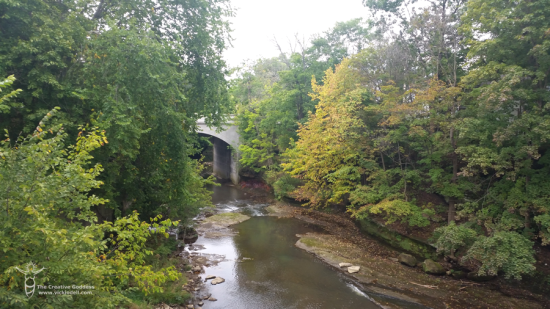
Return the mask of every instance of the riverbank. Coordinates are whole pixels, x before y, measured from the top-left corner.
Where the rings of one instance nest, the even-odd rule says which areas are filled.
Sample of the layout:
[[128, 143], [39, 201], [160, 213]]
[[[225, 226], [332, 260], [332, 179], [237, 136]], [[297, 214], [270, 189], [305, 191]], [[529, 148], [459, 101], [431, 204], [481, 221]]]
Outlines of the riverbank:
[[[282, 203], [277, 203], [267, 208], [271, 215], [281, 217], [292, 217], [321, 226], [328, 234], [315, 233], [301, 234], [296, 246], [313, 254], [336, 270], [345, 274], [351, 278], [368, 293], [386, 295], [433, 308], [545, 308], [548, 304], [542, 296], [527, 291], [513, 288], [498, 281], [479, 283], [467, 280], [457, 280], [447, 276], [435, 276], [426, 274], [418, 267], [413, 268], [403, 265], [397, 261], [399, 252], [374, 240], [364, 236], [352, 220], [343, 215], [322, 213], [317, 211], [289, 206]], [[350, 263], [361, 267], [359, 273], [349, 274], [345, 268], [340, 268], [338, 263]], [[381, 304], [388, 308], [398, 308], [390, 303]]]
[[[541, 296], [513, 286], [500, 279], [481, 283], [468, 280], [458, 280], [446, 275], [436, 276], [425, 274], [420, 267], [409, 267], [397, 262], [400, 251], [377, 239], [363, 233], [360, 226], [345, 213], [327, 213], [273, 201], [268, 193], [261, 190], [239, 189], [230, 184], [224, 184], [216, 196], [225, 201], [195, 219], [196, 227], [199, 236], [197, 243], [188, 246], [180, 255], [187, 265], [185, 274], [189, 280], [182, 288], [191, 294], [190, 303], [171, 308], [235, 308], [247, 304], [249, 309], [264, 302], [267, 290], [262, 290], [264, 286], [281, 291], [286, 289], [285, 281], [293, 286], [292, 294], [287, 297], [288, 304], [298, 305], [317, 291], [312, 288], [311, 274], [322, 272], [337, 274], [330, 280], [322, 280], [331, 276], [327, 276], [313, 281], [318, 282], [339, 281], [338, 276], [345, 276], [349, 289], [357, 289], [368, 296], [373, 303], [387, 309], [400, 308], [546, 308], [545, 299]], [[291, 259], [288, 251], [276, 253], [281, 248], [286, 248], [289, 244], [280, 243], [279, 249], [274, 243], [286, 238], [298, 251], [311, 254], [331, 267], [312, 270], [307, 267], [322, 264], [297, 256]], [[205, 280], [207, 275], [224, 278], [227, 282], [214, 286]], [[335, 298], [338, 293], [331, 289], [320, 294], [317, 299]], [[339, 263], [348, 263], [359, 267], [359, 272], [351, 274]], [[313, 228], [295, 230], [295, 223], [300, 221]], [[251, 295], [256, 298], [257, 304], [251, 303]], [[284, 269], [271, 269], [277, 264]], [[275, 303], [281, 298], [275, 297], [271, 302]], [[266, 215], [276, 217], [269, 221]]]

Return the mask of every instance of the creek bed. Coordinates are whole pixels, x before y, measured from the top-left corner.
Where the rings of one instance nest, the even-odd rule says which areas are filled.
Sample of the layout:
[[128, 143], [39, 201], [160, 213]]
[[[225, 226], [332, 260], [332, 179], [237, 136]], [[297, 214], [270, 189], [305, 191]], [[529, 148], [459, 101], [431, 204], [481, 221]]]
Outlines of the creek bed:
[[225, 278], [224, 284], [212, 285], [208, 282], [197, 296], [211, 294], [217, 301], [204, 301], [203, 309], [226, 308], [375, 308], [380, 308], [376, 300], [384, 299], [385, 304], [389, 301], [401, 308], [420, 308], [415, 304], [408, 304], [397, 301], [392, 301], [383, 295], [369, 295], [364, 292], [348, 278], [312, 255], [296, 247], [297, 235], [312, 232], [322, 232], [319, 228], [293, 218], [281, 218], [266, 216], [265, 204], [258, 204], [248, 200], [244, 192], [234, 187], [224, 185], [213, 188], [213, 200], [217, 208], [217, 212], [240, 212], [252, 218], [231, 227], [235, 234], [222, 237], [210, 238], [200, 236], [193, 247], [201, 249], [192, 251], [204, 256], [223, 255], [222, 261], [206, 268], [202, 278], [209, 274]]

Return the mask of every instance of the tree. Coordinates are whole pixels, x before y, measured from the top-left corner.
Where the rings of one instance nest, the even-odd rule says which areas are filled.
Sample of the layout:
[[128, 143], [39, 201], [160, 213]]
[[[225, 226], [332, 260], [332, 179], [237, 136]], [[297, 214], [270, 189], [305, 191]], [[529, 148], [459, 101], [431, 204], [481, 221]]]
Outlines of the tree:
[[[56, 108], [45, 116], [31, 135], [20, 137], [16, 140], [6, 139], [0, 143], [0, 180], [3, 185], [0, 191], [1, 204], [0, 219], [3, 223], [0, 228], [0, 243], [2, 254], [0, 266], [0, 302], [3, 307], [18, 308], [41, 307], [102, 308], [114, 308], [130, 301], [121, 293], [129, 288], [129, 280], [136, 282], [139, 288], [146, 292], [162, 291], [161, 285], [166, 281], [175, 279], [180, 275], [174, 267], [153, 271], [143, 258], [151, 253], [144, 246], [147, 237], [153, 233], [148, 227], [155, 227], [156, 232], [165, 234], [166, 228], [178, 223], [169, 220], [161, 222], [156, 218], [152, 224], [139, 221], [137, 212], [111, 223], [98, 224], [92, 207], [106, 203], [105, 199], [89, 193], [103, 184], [96, 178], [102, 170], [102, 165], [92, 162], [91, 152], [107, 142], [104, 132], [82, 127], [75, 145], [65, 146], [67, 135], [61, 125], [47, 126], [56, 113]], [[48, 297], [36, 295], [30, 298], [25, 296], [25, 278], [17, 269], [30, 262], [46, 269], [36, 278], [35, 285], [86, 285], [96, 287], [90, 295]]]
[[550, 64], [548, 29], [550, 25], [547, 17], [550, 13], [547, 1], [522, 1], [515, 3], [504, 1], [482, 2], [473, 0], [468, 2], [468, 8], [464, 16], [462, 30], [465, 34], [470, 50], [468, 55], [470, 70], [463, 80], [464, 87], [468, 90], [469, 114], [461, 126], [461, 135], [468, 138], [468, 144], [457, 149], [467, 163], [461, 174], [484, 177], [494, 184], [487, 188], [484, 198], [465, 205], [464, 214], [478, 218], [491, 231], [517, 231], [529, 235], [537, 232], [544, 244], [548, 243], [546, 214], [550, 208], [547, 192], [550, 188], [548, 180], [548, 147], [550, 120], [548, 110], [550, 99], [548, 95]]
[[305, 184], [292, 192], [292, 196], [300, 200], [307, 200], [309, 205], [316, 206], [325, 206], [329, 203], [337, 204], [343, 202], [345, 196], [354, 188], [354, 183], [360, 180], [364, 164], [369, 160], [369, 149], [360, 133], [363, 125], [358, 115], [364, 101], [368, 98], [368, 94], [358, 86], [359, 78], [357, 71], [349, 66], [350, 60], [345, 60], [333, 70], [328, 68], [322, 85], [317, 84], [314, 78], [311, 83], [314, 91], [311, 95], [313, 100], [318, 100], [315, 113], [310, 113], [308, 122], [298, 130], [298, 139], [294, 147], [283, 154], [289, 162], [281, 164], [289, 174], [302, 180]]
[[[308, 44], [296, 36], [295, 41], [290, 44], [290, 52], [285, 52], [283, 48], [275, 41], [281, 55], [277, 58], [259, 60], [233, 83], [232, 90], [238, 106], [239, 126], [243, 139], [241, 163], [247, 168], [263, 174], [271, 183], [290, 178], [278, 168], [281, 154], [291, 145], [291, 139], [297, 139], [296, 131], [299, 123], [304, 123], [308, 118], [308, 112], [314, 112], [317, 101], [308, 95], [312, 90], [311, 81], [312, 75], [321, 82], [325, 70], [333, 68], [346, 57], [366, 46], [370, 35], [370, 25], [361, 19], [338, 23], [334, 27], [312, 38]], [[277, 186], [288, 187], [289, 183], [280, 184]]]
[[[55, 106], [61, 107], [57, 122], [64, 123], [67, 134], [75, 138], [79, 131], [76, 124], [88, 123], [106, 131], [110, 143], [94, 152], [94, 159], [105, 167], [105, 172], [100, 175], [105, 185], [93, 191], [109, 199], [105, 207], [115, 209], [115, 215], [126, 215], [137, 209], [144, 216], [164, 215], [190, 217], [198, 208], [207, 204], [203, 189], [192, 192], [188, 188], [199, 188], [196, 163], [189, 160], [188, 156], [194, 153], [197, 137], [194, 133], [196, 119], [206, 117], [208, 124], [218, 125], [231, 108], [224, 75], [226, 66], [220, 55], [227, 44], [229, 27], [223, 18], [232, 13], [225, 0], [204, 2], [190, 1], [91, 1], [65, 1], [61, 3], [43, 0], [33, 0], [23, 3], [12, 1], [0, 1], [0, 75], [15, 75], [18, 79], [13, 86], [26, 90], [10, 113], [0, 116], [0, 126], [8, 128], [14, 140], [19, 132], [30, 133], [41, 116]], [[102, 219], [110, 219], [108, 214]]]

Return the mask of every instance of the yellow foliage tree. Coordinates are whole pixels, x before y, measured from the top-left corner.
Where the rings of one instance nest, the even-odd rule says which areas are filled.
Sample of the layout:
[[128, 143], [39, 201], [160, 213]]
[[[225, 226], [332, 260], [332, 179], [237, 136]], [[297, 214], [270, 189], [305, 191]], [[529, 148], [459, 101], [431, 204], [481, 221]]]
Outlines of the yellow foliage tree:
[[365, 141], [364, 124], [360, 117], [363, 110], [363, 104], [369, 97], [366, 88], [360, 86], [360, 74], [352, 65], [350, 59], [346, 59], [333, 70], [327, 70], [321, 86], [313, 77], [312, 86], [313, 91], [310, 95], [314, 100], [318, 100], [315, 113], [310, 113], [308, 122], [300, 127], [298, 131], [299, 140], [294, 144], [294, 148], [286, 151], [284, 155], [287, 163], [283, 164], [284, 170], [303, 181], [304, 185], [292, 192], [293, 197], [302, 201], [308, 200], [308, 205], [315, 207], [341, 203], [360, 180], [363, 172], [360, 164], [370, 156], [369, 147]]

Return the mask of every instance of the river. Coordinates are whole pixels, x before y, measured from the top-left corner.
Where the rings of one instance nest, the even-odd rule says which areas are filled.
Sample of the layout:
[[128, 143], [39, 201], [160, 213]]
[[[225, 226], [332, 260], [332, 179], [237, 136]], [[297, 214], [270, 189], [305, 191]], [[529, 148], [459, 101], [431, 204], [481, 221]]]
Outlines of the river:
[[[323, 232], [316, 227], [293, 218], [281, 218], [266, 216], [265, 205], [252, 202], [248, 199], [246, 193], [234, 187], [223, 185], [213, 188], [213, 200], [218, 212], [231, 212], [238, 211], [253, 218], [232, 227], [238, 234], [219, 238], [207, 238], [200, 236], [193, 246], [198, 254], [211, 257], [222, 255], [221, 261], [216, 265], [205, 268], [205, 273], [201, 275], [203, 279], [207, 275], [215, 275], [225, 279], [224, 283], [216, 285], [207, 284], [201, 294], [211, 293], [218, 301], [205, 301], [202, 309], [237, 308], [265, 309], [272, 308], [380, 308], [375, 300], [383, 298], [387, 302], [388, 298], [381, 295], [367, 295], [347, 277], [340, 272], [336, 271], [312, 255], [294, 246], [299, 237], [295, 235], [310, 232]], [[399, 307], [410, 308], [419, 308], [411, 304], [400, 304]]]

